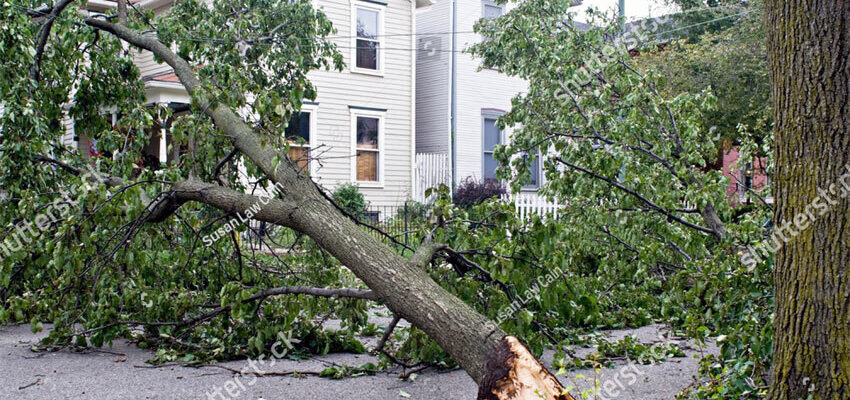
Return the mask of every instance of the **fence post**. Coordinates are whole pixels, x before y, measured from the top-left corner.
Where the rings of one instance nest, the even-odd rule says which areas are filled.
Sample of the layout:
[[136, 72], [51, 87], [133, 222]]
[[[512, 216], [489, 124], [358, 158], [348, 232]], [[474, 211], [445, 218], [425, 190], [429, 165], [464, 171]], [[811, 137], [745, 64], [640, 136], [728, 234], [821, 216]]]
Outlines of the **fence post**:
[[409, 230], [408, 207], [408, 203], [409, 202], [405, 201], [404, 206], [404, 230], [405, 234], [404, 235], [405, 245], [409, 246], [408, 234]]

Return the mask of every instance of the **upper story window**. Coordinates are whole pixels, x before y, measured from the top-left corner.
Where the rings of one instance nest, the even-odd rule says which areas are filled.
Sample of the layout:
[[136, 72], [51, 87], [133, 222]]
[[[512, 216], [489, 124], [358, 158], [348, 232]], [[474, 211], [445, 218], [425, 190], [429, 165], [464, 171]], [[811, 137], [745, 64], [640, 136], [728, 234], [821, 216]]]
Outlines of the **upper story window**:
[[354, 38], [354, 71], [375, 73], [383, 70], [383, 37], [385, 37], [383, 30], [383, 7], [379, 6], [356, 5], [353, 11], [354, 17], [353, 25], [355, 26], [356, 34]]
[[486, 0], [483, 3], [483, 13], [482, 17], [486, 19], [494, 19], [499, 17], [503, 15], [504, 11], [502, 6], [492, 1]]
[[483, 135], [482, 176], [484, 180], [498, 180], [497, 171], [499, 163], [494, 157], [494, 153], [496, 146], [502, 143], [502, 133], [497, 123], [497, 117], [484, 116], [483, 121]]
[[[504, 13], [504, 9], [502, 5], [498, 4], [491, 0], [484, 0], [482, 3], [482, 18], [487, 22], [492, 23], [494, 19], [501, 17]], [[482, 39], [485, 41], [489, 41], [493, 39], [487, 35], [482, 34]]]
[[288, 158], [301, 168], [305, 170], [309, 168], [310, 154], [311, 128], [312, 112], [303, 110], [293, 114], [285, 131], [285, 138], [289, 146], [287, 153]]

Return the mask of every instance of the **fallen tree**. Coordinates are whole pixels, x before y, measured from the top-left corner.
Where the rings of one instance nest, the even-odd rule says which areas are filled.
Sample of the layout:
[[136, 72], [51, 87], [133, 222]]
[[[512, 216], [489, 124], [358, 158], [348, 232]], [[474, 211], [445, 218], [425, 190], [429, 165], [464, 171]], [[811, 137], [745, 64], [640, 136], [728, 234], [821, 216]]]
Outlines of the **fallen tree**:
[[[322, 291], [317, 288], [284, 288], [268, 295], [293, 293], [311, 295], [369, 298], [385, 305], [396, 315], [406, 319], [429, 335], [480, 385], [479, 399], [572, 399], [554, 377], [528, 350], [519, 339], [508, 335], [497, 325], [445, 290], [427, 274], [426, 267], [437, 255], [451, 250], [440, 244], [424, 243], [410, 259], [401, 256], [369, 234], [343, 213], [295, 162], [280, 156], [281, 149], [254, 125], [247, 123], [237, 112], [237, 108], [218, 98], [228, 95], [211, 76], [200, 77], [196, 71], [210, 65], [193, 64], [186, 55], [192, 50], [181, 49], [182, 56], [156, 36], [144, 33], [128, 25], [127, 7], [119, 7], [117, 23], [102, 15], [84, 15], [83, 11], [69, 7], [70, 1], [62, 1], [48, 10], [29, 10], [27, 15], [47, 20], [38, 26], [38, 46], [32, 61], [28, 92], [35, 100], [40, 117], [7, 127], [7, 132], [41, 131], [44, 120], [52, 130], [59, 129], [61, 97], [51, 96], [49, 88], [72, 93], [72, 88], [61, 84], [75, 81], [58, 79], [56, 71], [67, 67], [56, 59], [66, 48], [46, 44], [54, 22], [62, 22], [65, 29], [72, 26], [84, 33], [63, 35], [63, 44], [75, 49], [86, 46], [77, 62], [90, 65], [138, 90], [138, 82], [126, 81], [126, 65], [104, 65], [95, 50], [102, 34], [111, 35], [136, 48], [149, 51], [171, 67], [193, 100], [192, 107], [210, 118], [215, 130], [208, 135], [223, 135], [232, 145], [228, 160], [237, 152], [282, 191], [254, 215], [255, 219], [291, 228], [310, 237], [323, 249], [335, 257], [367, 285], [371, 291]], [[114, 233], [124, 238], [104, 258], [113, 258], [140, 223], [152, 224], [166, 221], [188, 203], [202, 203], [231, 215], [246, 212], [262, 198], [230, 188], [221, 182], [206, 182], [191, 172], [185, 180], [156, 182], [166, 187], [146, 205], [144, 216], [133, 222], [125, 233]], [[280, 46], [274, 35], [290, 23], [284, 20], [259, 38], [237, 38], [233, 41], [249, 47], [256, 43], [272, 42]], [[131, 182], [131, 176], [111, 176], [106, 181], [118, 194], [140, 182]], [[46, 156], [38, 150], [29, 158], [67, 169], [68, 160]], [[249, 13], [253, 7], [272, 6], [267, 2], [257, 1], [231, 5], [234, 15]], [[152, 21], [142, 14], [136, 20], [136, 26], [152, 26]], [[296, 6], [274, 3], [280, 12]], [[104, 54], [119, 54], [120, 47], [110, 47]], [[464, 262], [462, 256], [455, 252], [450, 257], [457, 262]], [[194, 7], [200, 12], [205, 6], [193, 3], [185, 7]], [[175, 33], [165, 28], [160, 34], [167, 37]], [[67, 8], [74, 11], [73, 15], [62, 17]], [[228, 312], [224, 306], [211, 312]], [[287, 106], [287, 117], [293, 107]]]

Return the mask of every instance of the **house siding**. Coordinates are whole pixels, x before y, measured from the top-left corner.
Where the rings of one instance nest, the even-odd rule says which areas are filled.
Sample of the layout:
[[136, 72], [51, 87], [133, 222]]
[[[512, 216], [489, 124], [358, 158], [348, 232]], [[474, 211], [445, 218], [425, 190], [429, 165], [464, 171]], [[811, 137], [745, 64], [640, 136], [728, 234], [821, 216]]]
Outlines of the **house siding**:
[[[527, 89], [527, 83], [521, 79], [507, 76], [492, 70], [478, 70], [482, 62], [468, 54], [456, 52], [456, 139], [455, 154], [456, 171], [455, 182], [459, 183], [468, 177], [479, 180], [482, 176], [482, 157], [483, 151], [482, 134], [482, 112], [495, 110], [508, 111], [511, 107], [511, 99]], [[431, 143], [450, 143], [451, 132], [450, 119], [450, 82], [444, 85], [436, 84], [436, 88], [443, 87], [445, 92], [439, 94], [437, 89], [430, 91], [424, 87], [429, 82], [438, 81], [450, 67], [450, 60], [445, 68], [426, 68], [422, 61], [418, 61], [417, 80], [420, 85], [417, 90], [417, 152], [433, 152], [450, 153], [448, 149], [437, 146]], [[458, 50], [463, 50], [481, 40], [480, 36], [472, 33], [475, 23], [483, 16], [483, 2], [479, 0], [457, 0], [457, 19], [456, 33]], [[451, 0], [438, 0], [432, 8], [445, 7], [448, 17], [435, 13], [418, 13], [419, 33], [423, 31], [423, 26], [433, 22], [432, 32], [452, 32]], [[427, 111], [442, 110], [442, 118], [426, 118], [422, 115], [428, 104], [437, 103], [444, 97], [449, 103], [445, 107], [431, 106]], [[509, 127], [502, 133], [505, 141], [510, 137], [511, 131]], [[447, 44], [452, 35], [444, 35]], [[446, 53], [448, 61], [451, 53]]]
[[[527, 90], [527, 83], [521, 79], [504, 75], [493, 70], [486, 69], [479, 71], [482, 62], [468, 54], [458, 54], [457, 79], [457, 183], [469, 177], [481, 180], [483, 167], [483, 124], [482, 110], [500, 110], [504, 112], [511, 110], [511, 99], [520, 93]], [[474, 24], [483, 17], [483, 2], [479, 0], [458, 0], [459, 8], [457, 30], [462, 33], [474, 30]], [[466, 49], [481, 40], [481, 36], [474, 34], [459, 35], [459, 47]], [[509, 139], [513, 129], [509, 127], [504, 130], [502, 135], [504, 144]]]
[[367, 200], [374, 205], [396, 205], [410, 198], [413, 190], [412, 178], [414, 139], [413, 126], [414, 54], [411, 42], [413, 27], [412, 1], [407, 0], [389, 0], [384, 8], [383, 75], [377, 76], [354, 72], [350, 68], [353, 64], [351, 36], [355, 35], [351, 22], [352, 4], [375, 7], [375, 3], [344, 1], [317, 1], [318, 5], [332, 21], [338, 32], [332, 36], [344, 58], [347, 68], [343, 71], [312, 71], [307, 76], [317, 88], [317, 131], [314, 135], [315, 146], [321, 147], [320, 151], [327, 160], [314, 165], [313, 173], [319, 183], [330, 190], [353, 179], [352, 143], [354, 134], [351, 128], [352, 111], [351, 106], [386, 110], [383, 114], [384, 131], [383, 156], [383, 187], [372, 187], [368, 184], [359, 184]]
[[416, 152], [421, 153], [436, 153], [449, 154], [449, 135], [451, 124], [450, 118], [451, 36], [444, 33], [451, 31], [451, 1], [440, 1], [432, 6], [416, 11], [416, 44], [417, 52], [416, 63], [417, 67], [416, 80]]
[[[415, 152], [414, 115], [415, 62], [413, 13], [415, 0], [386, 0], [383, 6], [373, 2], [345, 0], [315, 0], [313, 4], [324, 11], [338, 32], [330, 35], [330, 40], [337, 44], [346, 64], [344, 71], [311, 71], [307, 76], [317, 89], [317, 98], [309, 107], [316, 121], [311, 144], [322, 159], [311, 164], [312, 174], [319, 183], [330, 191], [340, 185], [353, 180], [353, 157], [352, 106], [387, 110], [383, 113], [382, 174], [381, 185], [359, 184], [368, 202], [377, 206], [397, 205], [411, 198], [413, 191], [413, 157]], [[383, 9], [382, 42], [383, 52], [381, 76], [352, 72], [353, 56], [352, 38], [356, 33], [352, 28], [352, 15], [354, 4]], [[150, 52], [142, 51], [133, 56], [143, 78], [172, 72], [168, 65], [156, 62]], [[148, 100], [152, 102], [189, 101], [184, 92], [176, 93], [161, 88], [163, 82], [148, 82]], [[169, 5], [155, 9], [156, 16], [168, 12]], [[72, 126], [69, 126], [68, 140], [73, 143]]]
[[[155, 61], [152, 53], [148, 51], [140, 51], [136, 50], [134, 56], [134, 63], [139, 68], [141, 76], [146, 77], [171, 72], [171, 67], [164, 63], [158, 63]], [[167, 13], [170, 6], [163, 6], [153, 10], [155, 17], [159, 17]]]

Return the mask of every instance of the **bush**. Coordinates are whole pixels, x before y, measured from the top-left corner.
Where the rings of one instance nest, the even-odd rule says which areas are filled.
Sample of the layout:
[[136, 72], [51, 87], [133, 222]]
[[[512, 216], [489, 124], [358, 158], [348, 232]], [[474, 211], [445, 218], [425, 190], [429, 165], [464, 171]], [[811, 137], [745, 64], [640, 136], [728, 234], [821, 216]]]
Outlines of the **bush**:
[[336, 204], [344, 209], [354, 216], [361, 217], [365, 214], [367, 207], [367, 203], [363, 195], [359, 190], [359, 187], [351, 183], [345, 183], [336, 189], [333, 194], [333, 199]]
[[461, 207], [469, 208], [482, 203], [488, 199], [506, 194], [506, 186], [502, 182], [490, 179], [486, 179], [482, 181], [478, 181], [468, 176], [456, 189], [453, 196], [453, 202], [457, 205]]

